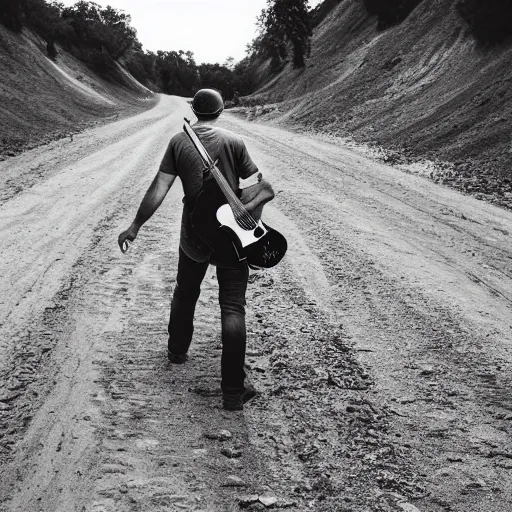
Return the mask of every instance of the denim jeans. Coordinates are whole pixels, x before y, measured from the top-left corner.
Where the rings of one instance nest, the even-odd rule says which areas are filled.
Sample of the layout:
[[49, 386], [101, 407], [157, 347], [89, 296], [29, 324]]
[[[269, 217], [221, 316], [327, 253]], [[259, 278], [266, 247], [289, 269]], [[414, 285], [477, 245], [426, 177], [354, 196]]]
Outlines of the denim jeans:
[[[244, 260], [235, 268], [226, 268], [216, 267], [219, 286], [219, 300], [221, 311], [222, 353], [221, 364], [222, 390], [227, 391], [243, 391], [245, 377], [244, 366], [246, 346], [245, 307], [245, 297], [248, 279], [248, 266]], [[171, 304], [170, 319], [168, 328], [169, 338], [168, 347], [170, 352], [174, 354], [186, 354], [191, 344], [194, 327], [193, 323], [196, 304], [200, 294], [200, 287], [210, 262], [197, 263], [186, 255], [180, 247], [177, 280]]]

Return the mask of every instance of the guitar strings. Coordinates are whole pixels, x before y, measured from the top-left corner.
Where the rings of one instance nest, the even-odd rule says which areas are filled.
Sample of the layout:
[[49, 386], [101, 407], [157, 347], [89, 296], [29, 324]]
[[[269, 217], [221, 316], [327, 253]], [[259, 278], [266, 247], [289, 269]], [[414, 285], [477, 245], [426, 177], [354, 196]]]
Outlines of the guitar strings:
[[226, 182], [224, 177], [220, 171], [216, 166], [215, 162], [210, 159], [206, 160], [202, 154], [201, 156], [205, 165], [209, 167], [214, 177], [219, 185], [223, 190], [223, 192], [231, 198], [231, 203], [228, 197], [228, 202], [233, 212], [236, 221], [239, 226], [246, 230], [253, 230], [259, 225], [241, 204], [239, 199], [231, 188]]
[[254, 229], [258, 226], [256, 222], [243, 206], [240, 206], [239, 202], [239, 198], [235, 195], [234, 191], [224, 182], [224, 175], [218, 176], [218, 174], [221, 174], [219, 170], [215, 168], [212, 168], [212, 171], [216, 180], [223, 189], [224, 193], [230, 196], [232, 203], [230, 201], [230, 206], [233, 211], [235, 218], [237, 222], [243, 229], [248, 230]]

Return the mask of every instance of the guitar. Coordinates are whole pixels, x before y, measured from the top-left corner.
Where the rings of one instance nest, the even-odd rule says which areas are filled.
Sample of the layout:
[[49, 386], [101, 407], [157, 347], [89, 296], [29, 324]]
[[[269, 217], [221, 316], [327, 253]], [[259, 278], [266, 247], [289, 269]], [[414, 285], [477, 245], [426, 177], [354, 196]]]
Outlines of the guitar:
[[275, 266], [285, 255], [287, 248], [287, 242], [284, 236], [261, 221], [256, 221], [246, 209], [221, 172], [191, 127], [189, 120], [185, 118], [184, 130], [199, 154], [204, 165], [204, 177], [203, 188], [198, 197], [194, 208], [191, 214], [192, 225], [199, 236], [213, 251], [215, 260], [225, 263], [247, 260], [248, 265], [253, 269], [268, 268]]

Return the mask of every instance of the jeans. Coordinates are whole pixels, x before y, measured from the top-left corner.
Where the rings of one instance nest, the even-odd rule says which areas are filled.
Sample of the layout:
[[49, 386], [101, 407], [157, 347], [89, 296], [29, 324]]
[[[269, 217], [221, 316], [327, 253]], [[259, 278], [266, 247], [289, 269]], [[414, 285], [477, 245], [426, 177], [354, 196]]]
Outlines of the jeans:
[[[246, 345], [245, 306], [245, 297], [249, 273], [247, 263], [243, 261], [235, 268], [222, 268], [217, 266], [217, 277], [219, 285], [219, 300], [221, 311], [222, 345], [221, 369], [222, 387], [223, 391], [235, 392], [244, 390], [245, 373], [244, 368]], [[170, 320], [168, 328], [169, 338], [168, 347], [170, 352], [174, 354], [186, 354], [191, 344], [194, 327], [193, 323], [196, 304], [200, 294], [200, 287], [209, 265], [209, 261], [198, 263], [187, 256], [180, 247], [177, 280], [171, 304]]]

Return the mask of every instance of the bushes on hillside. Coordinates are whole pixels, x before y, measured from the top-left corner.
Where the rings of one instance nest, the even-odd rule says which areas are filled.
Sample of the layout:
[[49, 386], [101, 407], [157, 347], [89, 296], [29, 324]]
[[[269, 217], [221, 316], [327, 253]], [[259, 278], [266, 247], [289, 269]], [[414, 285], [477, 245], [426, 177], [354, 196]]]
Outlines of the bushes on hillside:
[[252, 49], [264, 54], [272, 59], [272, 67], [278, 70], [288, 53], [288, 46], [291, 46], [293, 66], [299, 68], [305, 66], [305, 59], [310, 49], [310, 41], [312, 34], [311, 21], [308, 9], [308, 0], [267, 0], [267, 9], [263, 10], [258, 19], [260, 34], [253, 43]]
[[155, 76], [155, 63], [157, 57], [155, 53], [147, 51], [145, 52], [138, 48], [128, 52], [124, 60], [124, 63], [129, 72], [141, 83], [151, 89], [160, 88], [156, 85]]
[[376, 15], [378, 20], [377, 29], [382, 30], [400, 23], [406, 19], [407, 17], [422, 0], [362, 0], [365, 6], [367, 11], [370, 15]]
[[2, 0], [2, 6], [0, 9], [0, 23], [1, 23], [8, 28], [17, 32], [21, 30], [22, 26], [23, 8], [21, 0]]
[[57, 55], [57, 51], [55, 44], [62, 36], [63, 32], [62, 27], [61, 10], [62, 6], [56, 3], [47, 4], [45, 0], [24, 0], [25, 9], [24, 14], [24, 23], [45, 40], [47, 44], [47, 53], [50, 58], [54, 59]]
[[330, 13], [342, 0], [324, 0], [310, 11], [311, 24], [313, 28], [317, 27]]
[[21, 31], [23, 26], [28, 26], [45, 40], [47, 44], [47, 50], [50, 57], [56, 57], [56, 52], [55, 43], [57, 39], [57, 34], [62, 33], [62, 25], [61, 14], [62, 4], [53, 3], [49, 4], [44, 0], [2, 0], [4, 3], [0, 11], [0, 22], [8, 28], [17, 32]]
[[499, 43], [512, 36], [512, 2], [503, 0], [460, 0], [457, 4], [457, 9], [461, 16], [468, 24], [472, 32], [479, 42], [486, 44], [494, 44]]
[[237, 101], [239, 97], [246, 96], [254, 92], [256, 83], [257, 83], [255, 67], [255, 57], [249, 55], [235, 65], [233, 71], [233, 78], [234, 100]]
[[[93, 2], [81, 0], [68, 7], [56, 2], [49, 3], [45, 0], [0, 0], [2, 4], [0, 11], [0, 22], [12, 30], [20, 31], [23, 26], [29, 27], [46, 41], [47, 54], [51, 58], [56, 58], [57, 52], [56, 43], [98, 72], [107, 73], [112, 69], [116, 61], [121, 59], [133, 76], [149, 88], [171, 94], [191, 96], [201, 87], [211, 87], [219, 89], [226, 100], [230, 100], [236, 95], [248, 94], [253, 91], [251, 76], [251, 57], [234, 66], [232, 60], [228, 59], [225, 64], [195, 64], [193, 52], [173, 51], [143, 52], [141, 44], [137, 39], [135, 29], [130, 26], [130, 16], [109, 6], [103, 7]], [[294, 4], [298, 0], [280, 0]]]
[[97, 4], [81, 0], [69, 8], [56, 2], [48, 3], [44, 0], [2, 0], [5, 4], [0, 11], [0, 22], [11, 29], [19, 31], [22, 26], [27, 26], [43, 38], [47, 44], [47, 50], [50, 57], [56, 57], [55, 42], [59, 44], [75, 56], [88, 64], [97, 71], [103, 72], [109, 69], [113, 61], [118, 59], [122, 56], [131, 48], [140, 44], [136, 38], [136, 31], [130, 25], [130, 16], [109, 6], [104, 8]]
[[136, 38], [136, 31], [130, 25], [130, 16], [109, 6], [104, 8], [92, 2], [87, 2], [82, 0], [70, 7], [61, 8], [60, 14], [61, 22], [57, 29], [56, 38], [59, 43], [78, 58], [89, 64], [96, 70], [102, 72], [108, 71], [114, 61], [125, 55], [128, 50], [134, 46], [140, 46]]
[[130, 16], [109, 6], [104, 8], [92, 2], [87, 2], [82, 0], [70, 7], [61, 10], [62, 25], [67, 25], [65, 34], [59, 33], [60, 43], [68, 49], [92, 49], [108, 54], [112, 59], [117, 60], [127, 52], [133, 45], [138, 43], [135, 30], [130, 25]]

